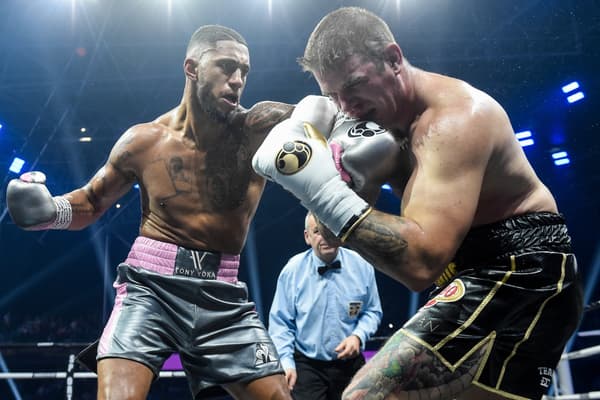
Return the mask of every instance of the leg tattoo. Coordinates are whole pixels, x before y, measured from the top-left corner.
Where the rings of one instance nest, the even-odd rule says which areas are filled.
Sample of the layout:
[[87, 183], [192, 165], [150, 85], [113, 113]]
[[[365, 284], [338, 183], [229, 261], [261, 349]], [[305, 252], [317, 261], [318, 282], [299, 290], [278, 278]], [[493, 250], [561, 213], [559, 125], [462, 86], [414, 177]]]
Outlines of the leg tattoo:
[[469, 386], [475, 374], [484, 350], [479, 351], [465, 361], [453, 371], [441, 362], [439, 358], [428, 349], [405, 335], [401, 332], [397, 332], [378, 352], [372, 360], [357, 373], [343, 395], [343, 400], [368, 400], [401, 399], [439, 400], [453, 398]]

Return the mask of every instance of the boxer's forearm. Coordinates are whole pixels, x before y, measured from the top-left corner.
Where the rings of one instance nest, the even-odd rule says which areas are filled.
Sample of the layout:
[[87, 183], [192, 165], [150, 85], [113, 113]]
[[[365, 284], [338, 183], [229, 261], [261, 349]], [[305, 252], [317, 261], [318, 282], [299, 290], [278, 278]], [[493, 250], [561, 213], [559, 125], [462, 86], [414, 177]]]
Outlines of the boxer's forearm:
[[71, 205], [72, 211], [72, 221], [68, 229], [71, 230], [80, 230], [92, 224], [98, 220], [107, 209], [101, 209], [92, 202], [88, 187], [87, 186], [73, 191], [64, 195]]
[[423, 291], [433, 284], [440, 272], [438, 267], [441, 263], [436, 262], [432, 253], [425, 248], [423, 242], [425, 235], [421, 228], [414, 222], [406, 218], [373, 210], [354, 230], [346, 240], [346, 244], [357, 251], [380, 271], [404, 284], [413, 291]]
[[68, 229], [75, 230], [82, 229], [94, 223], [111, 207], [123, 196], [130, 190], [135, 182], [135, 176], [124, 172], [115, 162], [109, 160], [109, 162], [99, 170], [95, 174], [86, 185], [63, 196], [70, 201], [73, 212], [73, 221]]

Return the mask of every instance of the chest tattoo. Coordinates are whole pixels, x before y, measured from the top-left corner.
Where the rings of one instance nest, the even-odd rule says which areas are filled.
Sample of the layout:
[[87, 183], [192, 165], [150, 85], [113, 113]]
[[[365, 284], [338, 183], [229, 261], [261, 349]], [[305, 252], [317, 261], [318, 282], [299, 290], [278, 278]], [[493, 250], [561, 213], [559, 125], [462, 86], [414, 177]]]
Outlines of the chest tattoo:
[[238, 208], [245, 201], [251, 176], [250, 153], [248, 146], [248, 139], [243, 135], [229, 135], [219, 143], [215, 149], [208, 152], [206, 156], [206, 164], [205, 189], [212, 206], [217, 210], [230, 210]]

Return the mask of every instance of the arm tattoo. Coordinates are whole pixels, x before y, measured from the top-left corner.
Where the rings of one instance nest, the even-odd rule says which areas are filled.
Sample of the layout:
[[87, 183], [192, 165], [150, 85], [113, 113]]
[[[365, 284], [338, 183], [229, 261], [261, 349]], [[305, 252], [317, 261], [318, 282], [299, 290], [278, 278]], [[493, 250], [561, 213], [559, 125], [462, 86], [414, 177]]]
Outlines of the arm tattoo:
[[[391, 223], [382, 223], [378, 221], [374, 221], [367, 219], [360, 226], [360, 236], [362, 240], [368, 242], [368, 247], [374, 247], [383, 252], [390, 252], [401, 251], [408, 246], [407, 242], [401, 235], [390, 228]], [[405, 225], [400, 219], [397, 223], [399, 225]]]
[[119, 153], [118, 154], [115, 161], [110, 163], [113, 168], [121, 175], [126, 179], [130, 179], [135, 178], [130, 174], [126, 173], [123, 167], [132, 157], [132, 153], [126, 150]]
[[375, 218], [366, 218], [354, 232], [350, 236], [347, 243], [352, 247], [360, 250], [361, 254], [373, 263], [379, 267], [383, 265], [395, 264], [397, 259], [401, 259], [403, 255], [408, 247], [408, 242], [400, 233], [404, 224], [401, 218], [394, 216], [392, 218], [383, 216]]
[[261, 102], [252, 107], [248, 114], [246, 121], [246, 126], [250, 131], [262, 133], [268, 133], [272, 127], [290, 116], [294, 107], [288, 104], [273, 102]]
[[99, 172], [97, 176], [94, 177], [90, 183], [83, 187], [83, 191], [87, 199], [87, 203], [72, 203], [73, 215], [93, 215], [100, 207], [100, 200], [105, 190], [106, 181], [104, 173], [104, 167]]

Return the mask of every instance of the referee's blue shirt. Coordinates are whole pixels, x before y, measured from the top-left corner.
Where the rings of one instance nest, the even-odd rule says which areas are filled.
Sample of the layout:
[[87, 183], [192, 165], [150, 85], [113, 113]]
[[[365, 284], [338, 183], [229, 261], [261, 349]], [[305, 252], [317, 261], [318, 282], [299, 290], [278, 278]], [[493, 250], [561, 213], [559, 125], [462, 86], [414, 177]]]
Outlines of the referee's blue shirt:
[[381, 321], [382, 311], [373, 267], [354, 251], [340, 247], [334, 261], [340, 261], [342, 267], [337, 270], [330, 270], [320, 276], [317, 269], [324, 264], [311, 249], [293, 256], [281, 270], [269, 316], [269, 332], [280, 356], [283, 369], [295, 368], [293, 354], [296, 349], [308, 358], [320, 360], [337, 360], [337, 354], [334, 350], [342, 340], [351, 335], [355, 335], [360, 338], [362, 351], [366, 342], [376, 331]]

